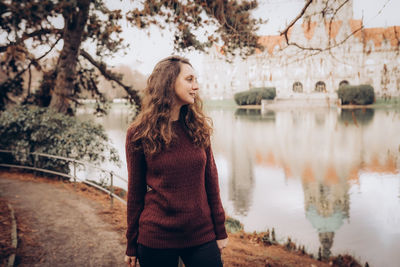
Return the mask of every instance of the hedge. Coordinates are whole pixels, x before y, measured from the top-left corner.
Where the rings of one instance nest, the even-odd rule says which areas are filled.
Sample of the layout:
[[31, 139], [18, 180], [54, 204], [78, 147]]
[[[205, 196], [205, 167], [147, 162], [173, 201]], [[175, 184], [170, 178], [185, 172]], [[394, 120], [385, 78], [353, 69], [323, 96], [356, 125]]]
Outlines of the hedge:
[[275, 87], [260, 87], [256, 88], [251, 88], [249, 91], [239, 92], [234, 95], [234, 99], [237, 104], [240, 105], [261, 105], [261, 100], [264, 99], [270, 100], [275, 98], [276, 94], [276, 90]]
[[355, 86], [351, 85], [343, 85], [345, 86], [340, 86], [338, 90], [338, 97], [340, 98], [343, 105], [351, 104], [356, 105], [364, 105], [371, 104], [373, 103], [375, 98], [374, 89], [371, 85], [359, 85]]

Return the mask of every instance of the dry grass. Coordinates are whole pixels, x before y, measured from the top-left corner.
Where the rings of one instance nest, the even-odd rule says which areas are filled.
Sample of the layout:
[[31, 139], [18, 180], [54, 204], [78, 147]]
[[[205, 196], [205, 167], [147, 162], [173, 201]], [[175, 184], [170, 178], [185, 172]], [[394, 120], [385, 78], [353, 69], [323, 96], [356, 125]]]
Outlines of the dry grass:
[[7, 200], [0, 197], [0, 266], [7, 266], [9, 256], [14, 252], [14, 248], [11, 245], [11, 218]]

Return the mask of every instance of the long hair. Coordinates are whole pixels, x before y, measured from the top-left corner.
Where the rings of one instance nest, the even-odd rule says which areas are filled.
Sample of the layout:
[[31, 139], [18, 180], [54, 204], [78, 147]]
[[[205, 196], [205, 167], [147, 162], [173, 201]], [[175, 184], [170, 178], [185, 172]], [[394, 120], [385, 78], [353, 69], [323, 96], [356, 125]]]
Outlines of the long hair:
[[[142, 109], [130, 126], [134, 131], [130, 141], [136, 144], [140, 143], [146, 154], [153, 155], [168, 147], [176, 136], [172, 130], [172, 125], [171, 112], [176, 99], [175, 90], [175, 83], [180, 72], [182, 63], [192, 66], [189, 61], [185, 58], [177, 56], [170, 56], [157, 63], [147, 81], [147, 85], [144, 91], [144, 95], [142, 105]], [[182, 122], [187, 133], [191, 138], [194, 144], [204, 148], [210, 145], [210, 137], [212, 133], [212, 124], [211, 119], [205, 116], [202, 110], [203, 105], [200, 97], [196, 94], [194, 104], [183, 105], [180, 110], [179, 119]]]

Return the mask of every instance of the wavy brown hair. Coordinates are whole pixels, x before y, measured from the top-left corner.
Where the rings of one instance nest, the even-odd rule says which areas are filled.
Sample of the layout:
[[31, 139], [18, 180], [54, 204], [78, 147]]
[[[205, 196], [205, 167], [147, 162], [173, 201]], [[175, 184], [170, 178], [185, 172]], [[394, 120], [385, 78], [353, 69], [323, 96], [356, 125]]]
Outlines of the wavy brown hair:
[[[142, 109], [130, 126], [134, 132], [130, 141], [136, 144], [140, 143], [143, 147], [145, 153], [152, 155], [157, 153], [170, 145], [173, 139], [177, 137], [172, 130], [172, 125], [171, 112], [176, 99], [175, 90], [175, 82], [181, 70], [182, 63], [192, 66], [189, 61], [185, 58], [177, 56], [170, 56], [157, 63], [147, 81], [147, 85], [144, 91], [144, 95], [142, 105]], [[184, 125], [185, 130], [192, 139], [194, 144], [204, 148], [210, 145], [210, 137], [212, 133], [212, 123], [211, 119], [205, 116], [202, 110], [203, 106], [200, 96], [196, 95], [194, 104], [183, 105], [180, 110], [179, 119]]]

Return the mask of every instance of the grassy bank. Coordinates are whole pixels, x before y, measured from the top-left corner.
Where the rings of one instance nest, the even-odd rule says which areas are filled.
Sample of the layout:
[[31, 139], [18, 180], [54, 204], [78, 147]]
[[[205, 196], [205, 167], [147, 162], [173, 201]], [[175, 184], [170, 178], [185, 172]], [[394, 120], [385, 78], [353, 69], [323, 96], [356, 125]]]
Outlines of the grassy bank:
[[373, 103], [373, 107], [396, 107], [400, 108], [400, 97], [392, 97], [390, 98], [378, 98], [376, 99], [374, 105]]
[[237, 105], [233, 99], [224, 99], [220, 100], [204, 100], [203, 102], [205, 107], [208, 108], [218, 108], [216, 107], [225, 108], [232, 108], [237, 107]]

